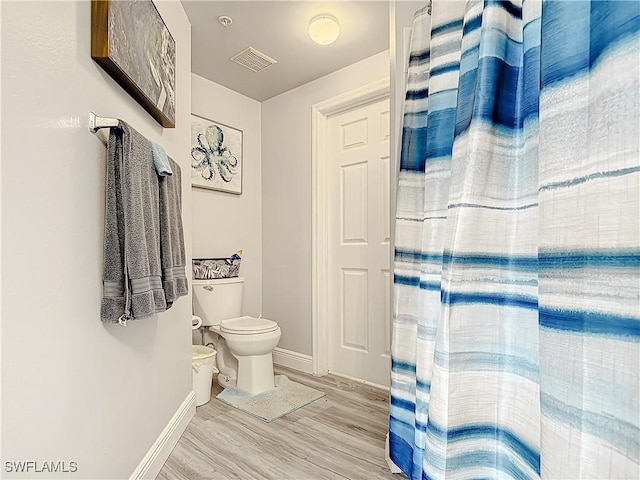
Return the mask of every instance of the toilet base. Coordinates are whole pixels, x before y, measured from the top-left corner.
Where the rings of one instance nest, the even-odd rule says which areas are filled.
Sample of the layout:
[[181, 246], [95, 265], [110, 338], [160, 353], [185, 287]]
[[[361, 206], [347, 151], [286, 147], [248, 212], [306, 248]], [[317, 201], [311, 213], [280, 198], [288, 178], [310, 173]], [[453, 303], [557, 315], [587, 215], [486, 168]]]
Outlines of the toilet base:
[[238, 361], [238, 373], [236, 387], [252, 395], [256, 395], [263, 392], [275, 389], [272, 352], [267, 354], [248, 356], [244, 356], [233, 354]]
[[220, 372], [217, 376], [217, 382], [222, 388], [235, 387], [237, 383], [236, 377], [231, 377]]

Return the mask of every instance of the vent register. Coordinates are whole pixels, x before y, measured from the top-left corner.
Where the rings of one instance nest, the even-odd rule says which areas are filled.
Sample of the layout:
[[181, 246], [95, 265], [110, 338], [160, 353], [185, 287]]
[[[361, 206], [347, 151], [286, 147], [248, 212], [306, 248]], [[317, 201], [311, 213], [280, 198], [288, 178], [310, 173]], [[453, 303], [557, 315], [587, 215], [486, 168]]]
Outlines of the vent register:
[[276, 63], [276, 60], [257, 50], [251, 47], [249, 47], [230, 58], [231, 60], [244, 67], [254, 72], [258, 72]]

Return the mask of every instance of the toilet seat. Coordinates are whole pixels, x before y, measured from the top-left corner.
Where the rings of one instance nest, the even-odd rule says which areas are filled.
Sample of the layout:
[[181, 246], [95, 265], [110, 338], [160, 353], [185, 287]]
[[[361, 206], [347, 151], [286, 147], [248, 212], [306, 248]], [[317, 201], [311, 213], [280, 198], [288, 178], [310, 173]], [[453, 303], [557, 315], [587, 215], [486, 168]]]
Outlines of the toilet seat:
[[244, 316], [235, 318], [223, 320], [220, 326], [221, 332], [238, 335], [251, 335], [269, 333], [277, 330], [279, 327], [277, 323], [268, 319], [251, 317], [252, 316]]

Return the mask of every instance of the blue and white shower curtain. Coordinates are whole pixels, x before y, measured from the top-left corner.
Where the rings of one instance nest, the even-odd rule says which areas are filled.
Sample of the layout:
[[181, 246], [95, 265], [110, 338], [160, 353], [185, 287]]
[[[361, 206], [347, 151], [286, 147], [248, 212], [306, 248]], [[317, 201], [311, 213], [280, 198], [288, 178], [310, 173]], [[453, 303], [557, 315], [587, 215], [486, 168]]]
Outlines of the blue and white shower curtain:
[[640, 478], [640, 144], [640, 1], [434, 0], [431, 15], [424, 8], [415, 14], [404, 117], [396, 219], [395, 286], [390, 415], [390, 457], [411, 478]]

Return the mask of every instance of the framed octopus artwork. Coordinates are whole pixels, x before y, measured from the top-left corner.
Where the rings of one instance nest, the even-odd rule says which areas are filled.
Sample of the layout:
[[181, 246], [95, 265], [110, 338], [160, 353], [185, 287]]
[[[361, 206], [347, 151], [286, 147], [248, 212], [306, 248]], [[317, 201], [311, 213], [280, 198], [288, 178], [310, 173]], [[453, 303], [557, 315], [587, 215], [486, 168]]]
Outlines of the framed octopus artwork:
[[243, 164], [242, 160], [243, 132], [232, 127], [192, 114], [191, 131], [191, 149], [190, 153], [192, 186], [236, 194], [242, 194], [242, 172]]

